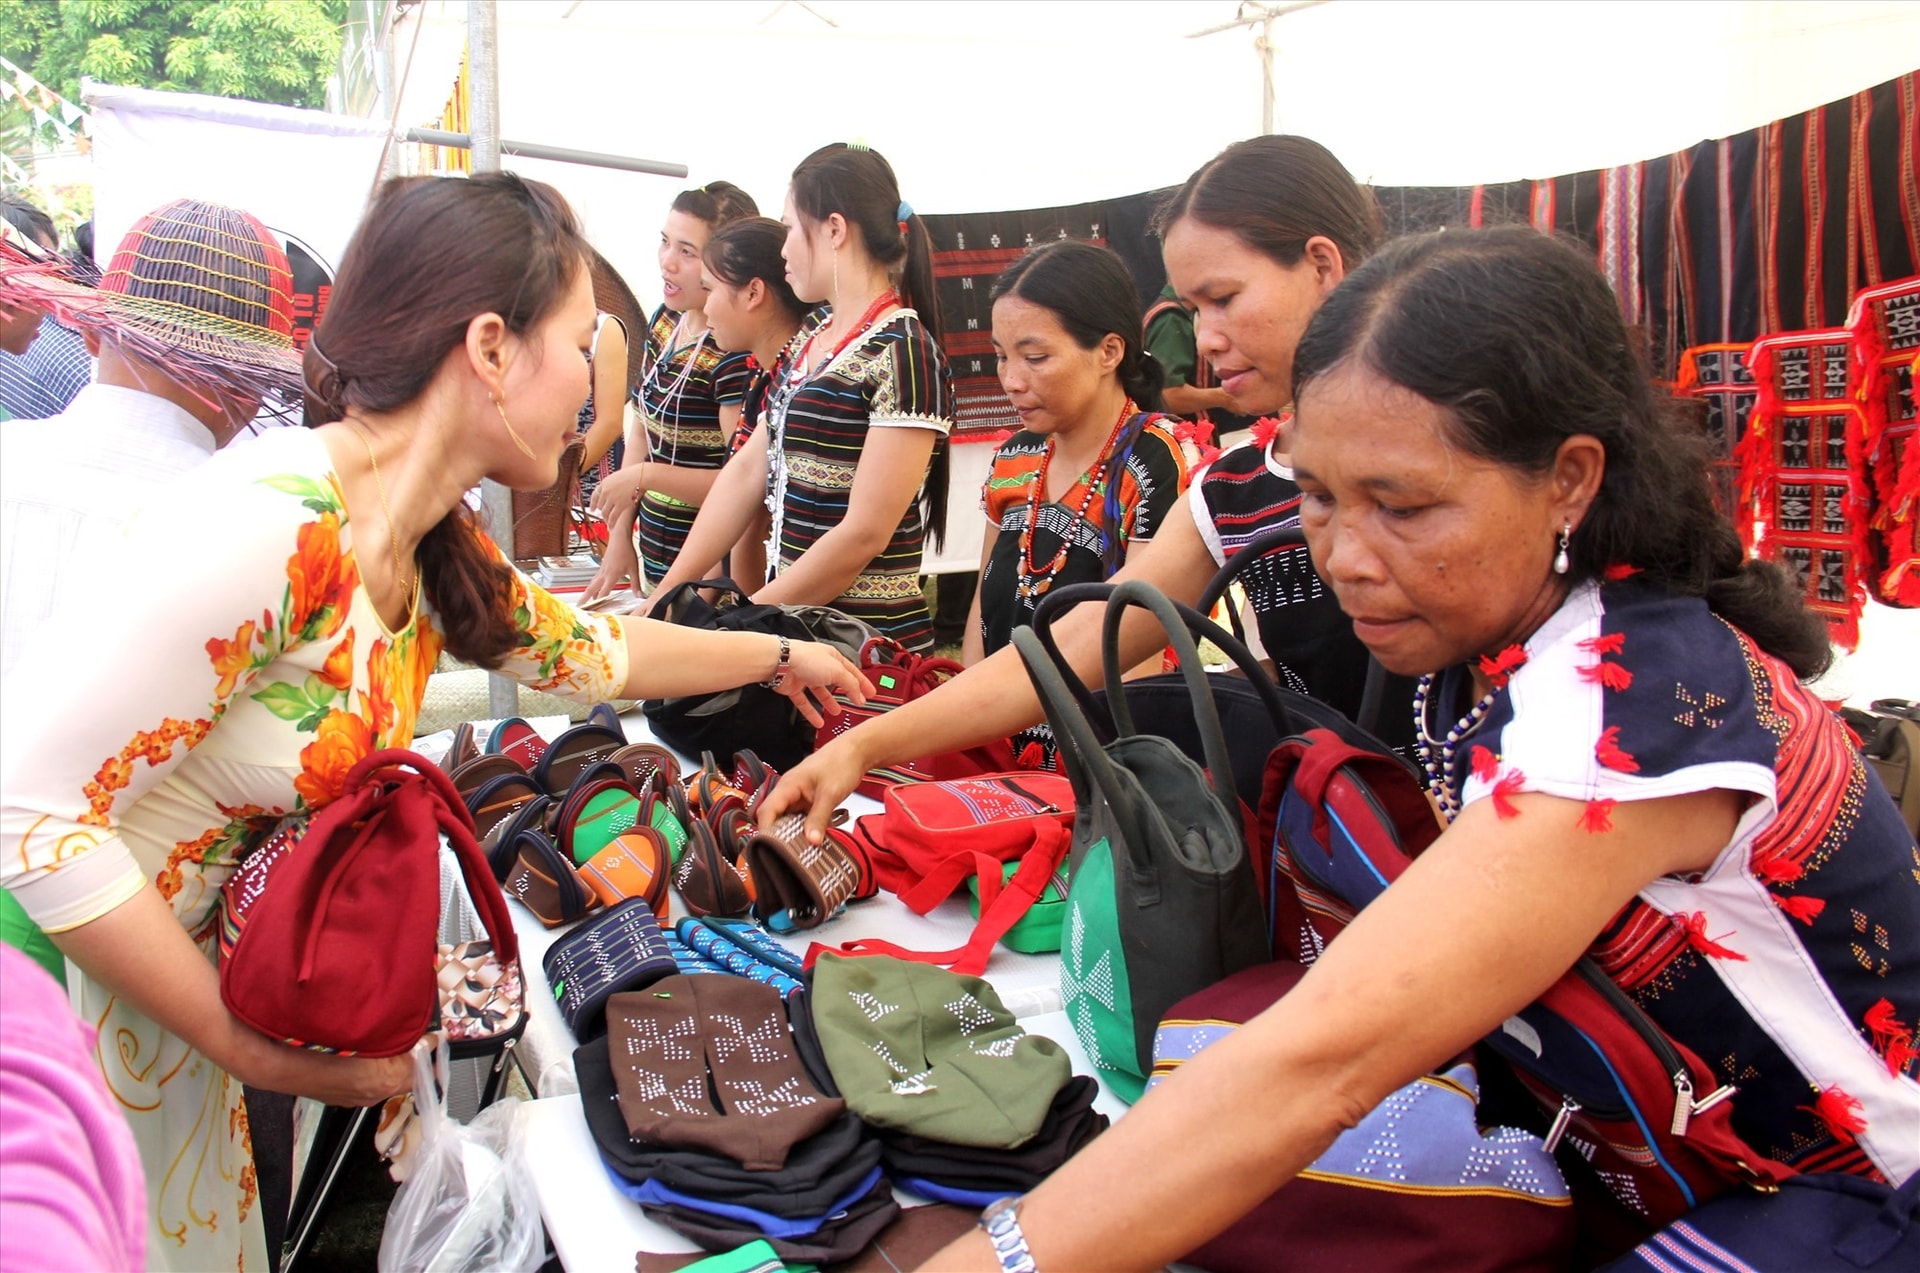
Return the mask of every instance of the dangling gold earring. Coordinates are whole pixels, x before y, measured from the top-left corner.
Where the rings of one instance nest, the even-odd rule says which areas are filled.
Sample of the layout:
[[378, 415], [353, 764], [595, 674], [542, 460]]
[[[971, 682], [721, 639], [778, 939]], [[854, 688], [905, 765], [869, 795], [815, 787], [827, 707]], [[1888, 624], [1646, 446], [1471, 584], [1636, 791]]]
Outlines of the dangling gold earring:
[[[832, 300], [835, 307], [840, 303], [840, 289], [838, 277], [838, 245], [836, 244], [833, 250], [833, 291]], [[839, 317], [836, 312], [835, 318]]]
[[505, 412], [503, 402], [496, 396], [493, 401], [504, 426], [520, 451], [529, 459], [537, 459], [534, 453], [521, 438], [511, 424]]

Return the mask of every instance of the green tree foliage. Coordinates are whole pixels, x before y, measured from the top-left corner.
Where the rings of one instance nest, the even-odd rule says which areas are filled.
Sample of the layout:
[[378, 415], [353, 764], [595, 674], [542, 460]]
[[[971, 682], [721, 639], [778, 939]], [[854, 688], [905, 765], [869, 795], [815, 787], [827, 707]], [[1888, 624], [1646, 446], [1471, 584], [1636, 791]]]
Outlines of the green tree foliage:
[[82, 75], [113, 84], [204, 93], [306, 107], [323, 106], [326, 80], [337, 68], [346, 0], [0, 0], [0, 52], [68, 99], [78, 101]]

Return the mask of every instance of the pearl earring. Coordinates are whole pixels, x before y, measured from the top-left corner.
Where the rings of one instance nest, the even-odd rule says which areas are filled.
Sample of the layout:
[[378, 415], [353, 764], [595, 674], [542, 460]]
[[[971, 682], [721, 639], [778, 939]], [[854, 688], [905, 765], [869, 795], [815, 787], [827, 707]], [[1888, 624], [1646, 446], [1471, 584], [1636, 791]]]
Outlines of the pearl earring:
[[1571, 531], [1571, 523], [1564, 523], [1558, 537], [1558, 550], [1553, 562], [1553, 570], [1558, 575], [1566, 575], [1570, 568], [1569, 548]]

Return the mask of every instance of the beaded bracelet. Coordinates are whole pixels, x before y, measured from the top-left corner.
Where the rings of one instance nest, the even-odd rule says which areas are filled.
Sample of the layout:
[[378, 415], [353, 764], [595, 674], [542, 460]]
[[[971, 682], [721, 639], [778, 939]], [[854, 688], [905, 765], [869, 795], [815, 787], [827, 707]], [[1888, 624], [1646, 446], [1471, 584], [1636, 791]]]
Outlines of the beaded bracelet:
[[779, 647], [778, 660], [772, 677], [764, 683], [765, 687], [778, 692], [783, 690], [791, 670], [791, 644], [786, 636], [778, 636]]

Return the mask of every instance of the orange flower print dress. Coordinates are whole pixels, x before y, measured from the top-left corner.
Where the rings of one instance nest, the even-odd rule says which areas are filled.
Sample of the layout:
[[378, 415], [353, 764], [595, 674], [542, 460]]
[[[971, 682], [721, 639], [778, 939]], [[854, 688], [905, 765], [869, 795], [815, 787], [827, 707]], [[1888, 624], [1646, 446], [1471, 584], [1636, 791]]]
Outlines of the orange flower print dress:
[[[238, 862], [285, 814], [314, 809], [336, 797], [352, 764], [373, 749], [409, 745], [425, 686], [444, 641], [428, 609], [405, 631], [388, 631], [359, 583], [351, 526], [324, 443], [308, 430], [286, 428], [230, 449], [162, 491], [130, 521], [113, 557], [82, 565], [102, 586], [89, 610], [59, 615], [42, 631], [0, 693], [6, 745], [0, 756], [0, 880], [50, 933], [96, 919], [146, 886], [156, 889], [210, 960], [216, 959], [217, 893]], [[98, 1031], [97, 1062], [137, 1136], [147, 1177], [151, 1267], [186, 1270], [267, 1268], [240, 1082], [69, 965], [69, 991], [76, 1012]], [[589, 701], [610, 699], [627, 681], [627, 655], [619, 621], [576, 611], [519, 576], [516, 616], [525, 639], [503, 668], [529, 685]]]

